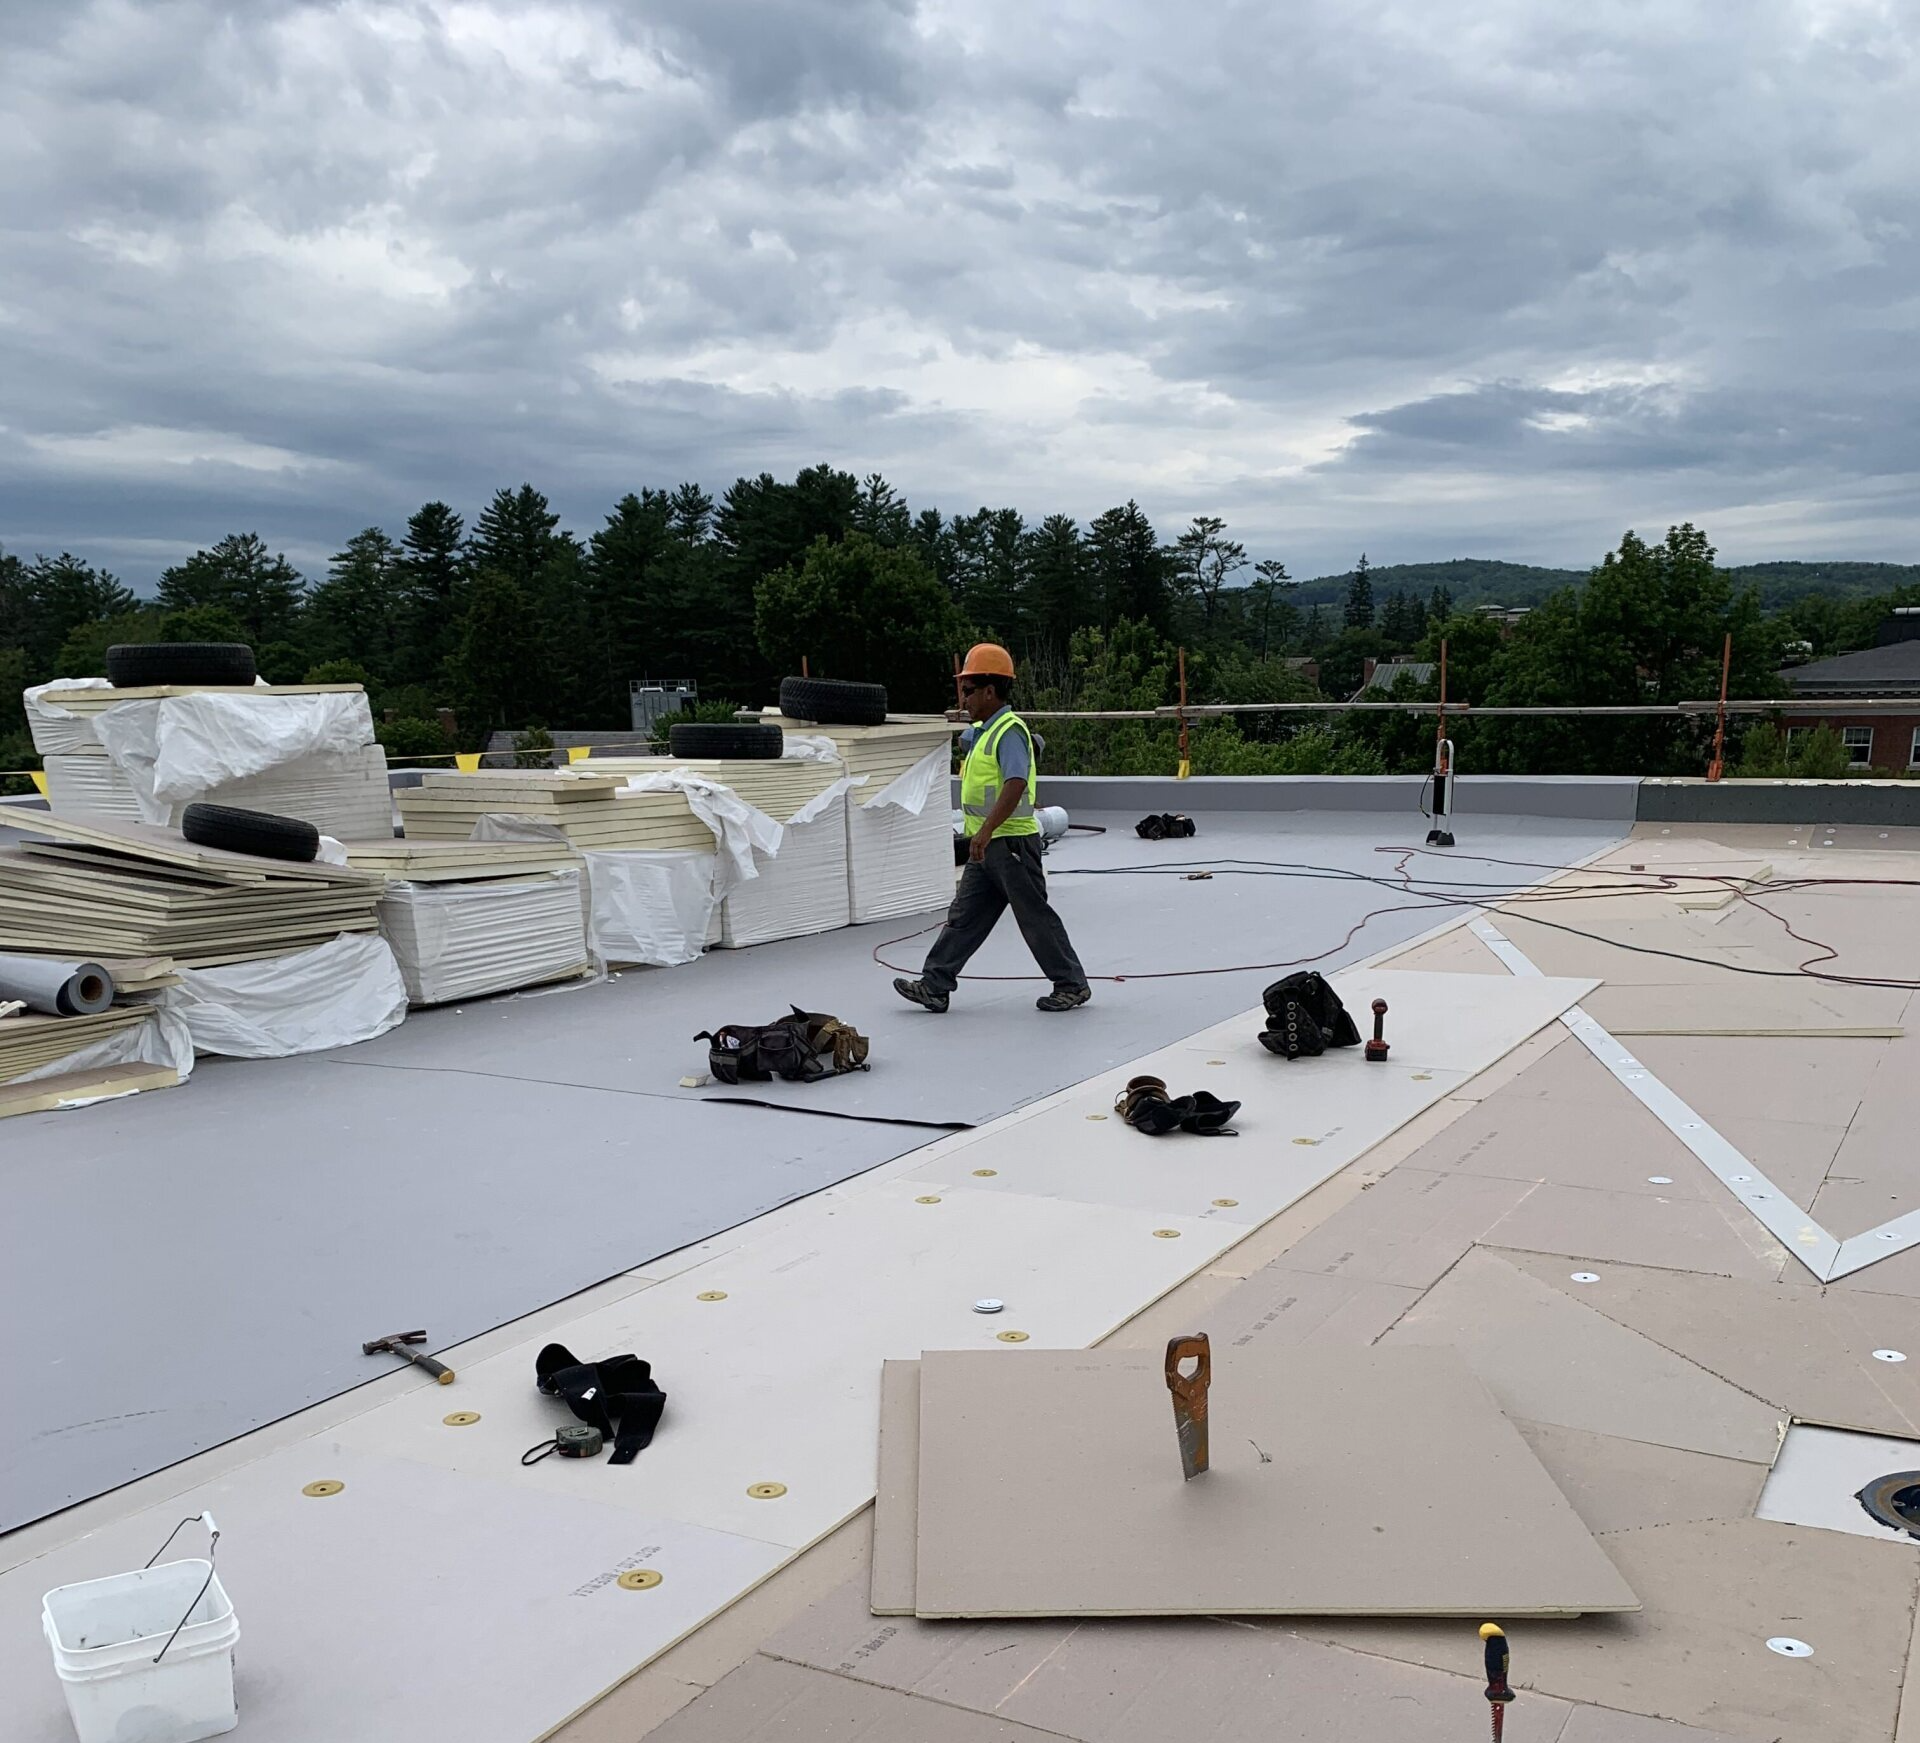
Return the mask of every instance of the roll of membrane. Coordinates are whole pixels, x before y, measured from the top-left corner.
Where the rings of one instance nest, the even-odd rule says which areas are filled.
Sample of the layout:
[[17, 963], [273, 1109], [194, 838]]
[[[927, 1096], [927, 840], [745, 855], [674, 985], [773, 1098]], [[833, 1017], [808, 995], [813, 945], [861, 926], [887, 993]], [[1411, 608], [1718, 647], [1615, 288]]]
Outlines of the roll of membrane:
[[21, 999], [30, 1010], [56, 1016], [90, 1015], [106, 1010], [113, 1002], [114, 986], [110, 973], [98, 963], [10, 953], [0, 955], [0, 999]]

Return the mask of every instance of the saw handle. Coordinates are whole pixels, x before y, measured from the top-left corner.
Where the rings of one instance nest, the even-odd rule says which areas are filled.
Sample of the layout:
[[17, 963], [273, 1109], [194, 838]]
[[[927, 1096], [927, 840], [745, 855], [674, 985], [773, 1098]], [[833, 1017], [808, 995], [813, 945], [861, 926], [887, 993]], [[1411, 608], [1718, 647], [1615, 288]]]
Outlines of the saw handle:
[[[1202, 1413], [1211, 1376], [1210, 1344], [1206, 1334], [1190, 1334], [1168, 1340], [1165, 1361], [1165, 1377], [1167, 1386], [1177, 1399], [1191, 1407], [1198, 1406], [1197, 1414]], [[1197, 1362], [1196, 1370], [1191, 1376], [1180, 1373], [1181, 1364], [1189, 1360]]]

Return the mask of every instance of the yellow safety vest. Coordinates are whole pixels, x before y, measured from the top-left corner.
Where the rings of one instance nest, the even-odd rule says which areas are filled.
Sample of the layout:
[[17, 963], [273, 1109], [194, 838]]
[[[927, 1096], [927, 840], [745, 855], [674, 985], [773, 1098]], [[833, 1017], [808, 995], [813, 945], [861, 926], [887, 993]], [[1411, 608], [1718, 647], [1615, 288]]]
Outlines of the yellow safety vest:
[[1016, 729], [1028, 740], [1030, 767], [1025, 793], [1009, 817], [995, 831], [996, 836], [1026, 836], [1041, 833], [1034, 809], [1038, 778], [1031, 733], [1024, 721], [1010, 711], [978, 735], [967, 754], [961, 770], [961, 794], [965, 833], [970, 838], [978, 833], [999, 796], [1002, 779], [997, 753], [998, 745], [1009, 730]]

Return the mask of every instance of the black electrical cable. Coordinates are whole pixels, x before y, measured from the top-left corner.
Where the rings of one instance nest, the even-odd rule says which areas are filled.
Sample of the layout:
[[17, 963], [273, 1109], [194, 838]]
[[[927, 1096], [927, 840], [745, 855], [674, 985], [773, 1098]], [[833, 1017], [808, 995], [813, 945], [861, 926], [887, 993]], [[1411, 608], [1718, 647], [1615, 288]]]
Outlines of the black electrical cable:
[[[1054, 876], [1154, 875], [1187, 877], [1196, 870], [1329, 881], [1363, 882], [1410, 896], [1413, 902], [1368, 911], [1332, 948], [1309, 957], [1284, 961], [1089, 977], [1116, 983], [1288, 968], [1317, 962], [1345, 947], [1373, 919], [1423, 906], [1467, 907], [1487, 913], [1523, 896], [1533, 905], [1554, 900], [1595, 899], [1678, 888], [1682, 880], [1717, 884], [1768, 915], [1799, 941], [1827, 953], [1809, 961], [1837, 959], [1833, 947], [1798, 934], [1786, 920], [1754, 899], [1752, 892], [1774, 894], [1832, 885], [1916, 887], [1920, 880], [1872, 878], [1809, 878], [1756, 881], [1720, 875], [1628, 872], [1612, 868], [1582, 868], [1454, 853], [1440, 857], [1566, 873], [1596, 872], [1643, 879], [1638, 885], [1580, 888], [1570, 892], [1509, 880], [1497, 882], [1418, 880], [1435, 887], [1420, 889], [1404, 862], [1424, 848], [1380, 848], [1400, 855], [1401, 871], [1394, 877], [1311, 863], [1232, 859], [1179, 861], [1115, 867], [1060, 867]], [[1608, 937], [1532, 914], [1516, 913], [1511, 917], [1615, 949], [1761, 978], [1808, 978], [1840, 984], [1920, 991], [1920, 980], [1848, 975], [1802, 966], [1772, 969], [1736, 964]], [[937, 924], [874, 946], [871, 958], [883, 967], [910, 973], [910, 967], [885, 961], [881, 951], [938, 929]], [[1021, 981], [1042, 976], [964, 976], [976, 980]], [[1485, 897], [1464, 893], [1472, 888], [1503, 892]]]

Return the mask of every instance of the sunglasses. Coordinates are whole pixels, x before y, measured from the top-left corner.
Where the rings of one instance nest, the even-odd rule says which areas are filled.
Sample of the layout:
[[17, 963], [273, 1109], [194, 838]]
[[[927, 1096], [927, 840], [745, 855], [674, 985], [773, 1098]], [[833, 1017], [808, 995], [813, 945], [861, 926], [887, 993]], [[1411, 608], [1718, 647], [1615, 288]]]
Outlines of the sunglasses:
[[981, 690], [991, 688], [987, 684], [963, 679], [960, 686], [962, 694], [971, 695]]

